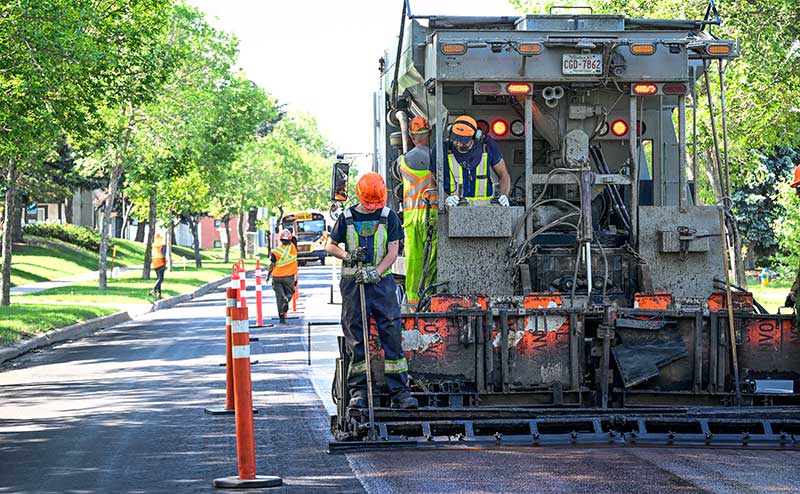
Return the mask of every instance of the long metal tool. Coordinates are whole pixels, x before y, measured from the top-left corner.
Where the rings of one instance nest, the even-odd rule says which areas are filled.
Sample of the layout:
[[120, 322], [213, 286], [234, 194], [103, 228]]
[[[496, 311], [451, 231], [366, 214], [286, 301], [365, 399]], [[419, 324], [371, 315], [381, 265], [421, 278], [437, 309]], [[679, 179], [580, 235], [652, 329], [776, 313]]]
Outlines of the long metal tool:
[[[369, 323], [367, 315], [366, 306], [365, 289], [363, 283], [358, 283], [359, 288], [361, 311], [362, 323], [363, 341], [366, 367], [367, 389], [368, 412], [369, 422], [369, 432], [368, 436], [369, 440], [377, 440], [377, 434], [375, 429], [372, 372], [371, 371], [371, 360], [369, 340]], [[359, 271], [363, 268], [363, 263], [358, 262], [357, 267]]]
[[732, 363], [734, 373], [734, 377], [736, 400], [736, 405], [741, 407], [742, 403], [741, 388], [739, 373], [738, 359], [735, 335], [735, 330], [731, 290], [730, 275], [730, 265], [728, 251], [728, 241], [725, 224], [723, 207], [719, 206], [720, 233], [722, 242], [723, 257], [725, 268], [725, 286], [727, 306], [729, 335], [731, 351]]

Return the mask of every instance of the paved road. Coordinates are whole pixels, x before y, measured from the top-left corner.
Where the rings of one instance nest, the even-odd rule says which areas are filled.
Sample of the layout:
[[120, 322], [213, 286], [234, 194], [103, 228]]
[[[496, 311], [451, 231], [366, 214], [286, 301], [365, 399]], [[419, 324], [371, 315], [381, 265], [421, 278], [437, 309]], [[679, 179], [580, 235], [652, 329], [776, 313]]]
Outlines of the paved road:
[[[154, 313], [90, 338], [65, 344], [19, 359], [0, 373], [0, 492], [61, 493], [211, 492], [210, 479], [236, 472], [232, 419], [204, 415], [201, 409], [224, 401], [223, 372], [218, 366], [222, 353], [222, 293], [216, 293], [170, 310]], [[256, 331], [261, 340], [252, 346], [262, 363], [254, 367], [254, 401], [262, 412], [255, 417], [259, 474], [281, 474], [287, 484], [270, 492], [471, 493], [631, 493], [643, 494], [756, 493], [800, 493], [800, 453], [720, 450], [654, 449], [520, 449], [425, 451], [390, 451], [327, 456], [327, 413], [333, 408], [329, 396], [338, 327], [321, 325], [313, 330], [313, 366], [306, 366], [305, 329], [296, 319], [292, 325]], [[309, 267], [301, 271], [302, 304], [310, 321], [337, 320], [339, 306], [329, 304], [329, 268]], [[266, 290], [268, 316], [276, 315], [271, 290]]]

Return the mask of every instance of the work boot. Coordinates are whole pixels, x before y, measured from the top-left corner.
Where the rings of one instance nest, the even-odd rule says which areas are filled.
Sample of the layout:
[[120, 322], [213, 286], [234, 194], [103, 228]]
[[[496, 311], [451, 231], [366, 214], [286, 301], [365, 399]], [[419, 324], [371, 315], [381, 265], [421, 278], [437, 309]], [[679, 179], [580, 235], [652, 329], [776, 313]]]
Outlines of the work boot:
[[350, 399], [348, 404], [348, 408], [353, 408], [362, 409], [368, 407], [368, 402], [366, 396], [359, 394], [353, 394]]
[[411, 395], [409, 391], [405, 390], [398, 393], [392, 399], [391, 406], [392, 408], [409, 409], [417, 409], [419, 406], [418, 400]]
[[286, 324], [286, 319], [284, 315], [282, 314], [280, 315], [279, 316], [279, 323], [282, 324]]

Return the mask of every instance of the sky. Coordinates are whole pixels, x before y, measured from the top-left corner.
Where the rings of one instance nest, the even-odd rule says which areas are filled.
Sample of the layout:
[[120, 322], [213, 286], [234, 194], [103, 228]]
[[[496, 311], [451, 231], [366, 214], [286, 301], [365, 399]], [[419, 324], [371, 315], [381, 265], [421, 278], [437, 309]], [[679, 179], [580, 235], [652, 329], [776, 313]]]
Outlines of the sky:
[[[240, 40], [240, 58], [238, 68], [243, 69], [249, 78], [287, 106], [290, 112], [307, 112], [315, 117], [321, 131], [333, 145], [337, 152], [367, 153], [372, 151], [372, 95], [379, 85], [378, 60], [388, 48], [394, 49], [399, 29], [403, 0], [283, 0], [188, 0], [207, 15], [209, 21], [218, 28], [233, 34]], [[411, 13], [418, 15], [444, 14], [449, 15], [517, 15], [507, 0], [411, 0]]]

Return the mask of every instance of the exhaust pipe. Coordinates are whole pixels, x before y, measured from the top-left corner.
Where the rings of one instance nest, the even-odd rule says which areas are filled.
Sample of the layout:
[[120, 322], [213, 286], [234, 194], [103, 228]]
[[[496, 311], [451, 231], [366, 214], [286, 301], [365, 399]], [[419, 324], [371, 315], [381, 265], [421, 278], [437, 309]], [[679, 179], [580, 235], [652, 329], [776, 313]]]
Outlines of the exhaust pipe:
[[399, 110], [395, 114], [397, 120], [399, 124], [401, 130], [402, 140], [402, 145], [403, 155], [409, 151], [410, 147], [408, 128], [408, 119], [407, 115], [405, 111]]

